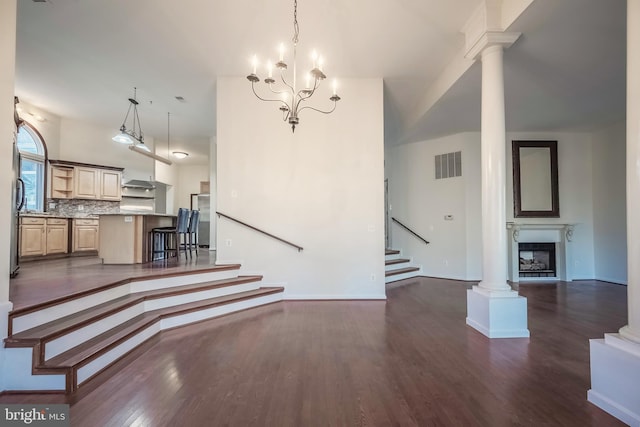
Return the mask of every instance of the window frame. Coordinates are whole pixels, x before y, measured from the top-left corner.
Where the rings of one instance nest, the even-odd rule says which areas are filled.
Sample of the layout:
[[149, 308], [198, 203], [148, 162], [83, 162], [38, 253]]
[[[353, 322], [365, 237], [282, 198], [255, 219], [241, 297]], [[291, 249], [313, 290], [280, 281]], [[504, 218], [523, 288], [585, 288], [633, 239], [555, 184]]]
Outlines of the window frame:
[[[24, 159], [34, 162], [42, 163], [42, 200], [41, 198], [42, 206], [41, 212], [47, 212], [47, 193], [48, 151], [46, 143], [42, 135], [35, 126], [23, 119], [16, 131], [16, 141], [17, 139], [17, 135], [22, 128], [32, 136], [36, 143], [41, 145], [43, 154], [36, 154], [29, 152], [25, 152], [18, 150], [21, 160]], [[22, 175], [22, 165], [20, 165], [20, 175]]]

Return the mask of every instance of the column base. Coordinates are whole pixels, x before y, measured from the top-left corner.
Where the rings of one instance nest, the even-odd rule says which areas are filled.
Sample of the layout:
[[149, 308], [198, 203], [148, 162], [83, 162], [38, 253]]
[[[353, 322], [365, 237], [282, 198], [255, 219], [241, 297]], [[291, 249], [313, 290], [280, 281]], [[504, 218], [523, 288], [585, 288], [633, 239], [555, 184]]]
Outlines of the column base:
[[605, 334], [605, 339], [590, 339], [591, 387], [587, 394], [587, 400], [618, 419], [632, 426], [640, 426], [640, 344], [624, 339], [618, 334]]
[[514, 291], [499, 291], [495, 295], [474, 285], [473, 289], [467, 291], [467, 314], [466, 323], [489, 338], [522, 338], [531, 336], [527, 327], [527, 299]]

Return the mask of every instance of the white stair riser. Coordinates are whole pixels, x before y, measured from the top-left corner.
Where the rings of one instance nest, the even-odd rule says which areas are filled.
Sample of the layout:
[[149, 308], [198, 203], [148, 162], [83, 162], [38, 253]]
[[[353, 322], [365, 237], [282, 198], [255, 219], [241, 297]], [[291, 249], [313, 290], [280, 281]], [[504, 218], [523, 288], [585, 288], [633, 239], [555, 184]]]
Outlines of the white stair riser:
[[109, 330], [131, 319], [148, 311], [206, 299], [250, 290], [259, 289], [259, 282], [252, 282], [250, 283], [242, 284], [203, 291], [143, 301], [133, 306], [91, 323], [84, 327], [76, 330], [60, 337], [45, 344], [45, 360], [48, 360]]
[[12, 367], [9, 369], [3, 369], [0, 381], [0, 390], [12, 390], [16, 391], [23, 390], [42, 390], [65, 391], [65, 375], [32, 375], [33, 366], [32, 359], [33, 348], [0, 348], [0, 359], [4, 358], [5, 367]]
[[401, 263], [393, 264], [389, 265], [385, 264], [385, 271], [389, 271], [394, 270], [405, 268], [412, 267], [410, 259], [409, 261]]
[[162, 319], [162, 329], [167, 329], [203, 320], [246, 309], [283, 300], [283, 293], [279, 292], [274, 294], [249, 299], [230, 304], [190, 313], [180, 316], [175, 316]]
[[101, 334], [135, 317], [144, 313], [144, 303], [141, 302], [123, 310], [117, 312], [112, 315], [91, 323], [85, 326], [46, 343], [45, 346], [45, 360], [48, 360]]
[[12, 321], [12, 331], [14, 334], [61, 318], [75, 313], [79, 311], [116, 299], [129, 294], [129, 284], [125, 284], [120, 286], [112, 288], [80, 298], [76, 299], [31, 313], [26, 314], [18, 317], [14, 317]]
[[419, 276], [422, 274], [422, 269], [412, 272], [394, 275], [385, 277], [385, 283], [388, 283], [400, 280], [402, 280]]
[[103, 355], [77, 370], [78, 386], [89, 379], [98, 372], [153, 336], [162, 330], [185, 325], [192, 323], [217, 317], [223, 315], [250, 308], [275, 302], [282, 300], [282, 292], [274, 294], [245, 300], [221, 306], [197, 311], [176, 316], [167, 317], [155, 323]]
[[397, 253], [399, 254], [393, 254], [389, 255], [385, 254], [385, 261], [390, 260], [392, 260], [397, 259], [401, 257], [401, 253]]
[[12, 332], [17, 333], [64, 317], [76, 313], [79, 306], [84, 309], [96, 306], [131, 293], [160, 289], [219, 280], [236, 278], [238, 274], [238, 269], [196, 274], [189, 274], [166, 278], [136, 281], [102, 291], [34, 312], [12, 318]]
[[142, 292], [192, 284], [209, 282], [219, 280], [230, 279], [238, 277], [238, 273], [239, 269], [233, 269], [229, 270], [225, 270], [195, 274], [182, 275], [171, 277], [151, 279], [140, 281], [135, 281], [131, 283], [131, 293]]
[[252, 282], [219, 288], [204, 290], [199, 292], [195, 292], [158, 299], [145, 300], [144, 305], [144, 310], [145, 312], [168, 307], [187, 303], [197, 301], [224, 296], [246, 291], [257, 290], [260, 286], [260, 282]]
[[141, 344], [156, 334], [160, 332], [160, 322], [156, 322], [147, 328], [146, 328], [106, 353], [97, 358], [86, 365], [82, 366], [77, 372], [77, 385], [81, 384], [101, 370]]

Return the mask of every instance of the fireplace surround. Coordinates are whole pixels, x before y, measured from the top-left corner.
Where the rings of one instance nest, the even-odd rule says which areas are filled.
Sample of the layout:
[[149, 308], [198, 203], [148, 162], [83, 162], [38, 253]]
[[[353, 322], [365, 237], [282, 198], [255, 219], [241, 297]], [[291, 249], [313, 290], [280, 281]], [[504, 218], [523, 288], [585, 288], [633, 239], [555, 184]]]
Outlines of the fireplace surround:
[[508, 280], [516, 283], [522, 280], [546, 281], [551, 280], [571, 281], [573, 276], [571, 267], [572, 253], [572, 246], [571, 241], [573, 236], [575, 224], [554, 224], [515, 222], [508, 222], [507, 227], [509, 236], [508, 257]]

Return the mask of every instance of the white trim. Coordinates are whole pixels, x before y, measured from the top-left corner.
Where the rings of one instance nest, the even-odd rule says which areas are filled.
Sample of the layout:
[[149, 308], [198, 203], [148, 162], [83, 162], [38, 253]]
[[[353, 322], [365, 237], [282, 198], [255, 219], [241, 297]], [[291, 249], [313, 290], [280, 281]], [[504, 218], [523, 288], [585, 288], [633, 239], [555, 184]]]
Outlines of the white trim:
[[387, 299], [386, 295], [382, 294], [356, 294], [358, 295], [350, 294], [331, 294], [321, 295], [317, 294], [313, 295], [301, 294], [285, 294], [284, 301], [314, 300], [322, 301], [323, 300], [385, 300]]

